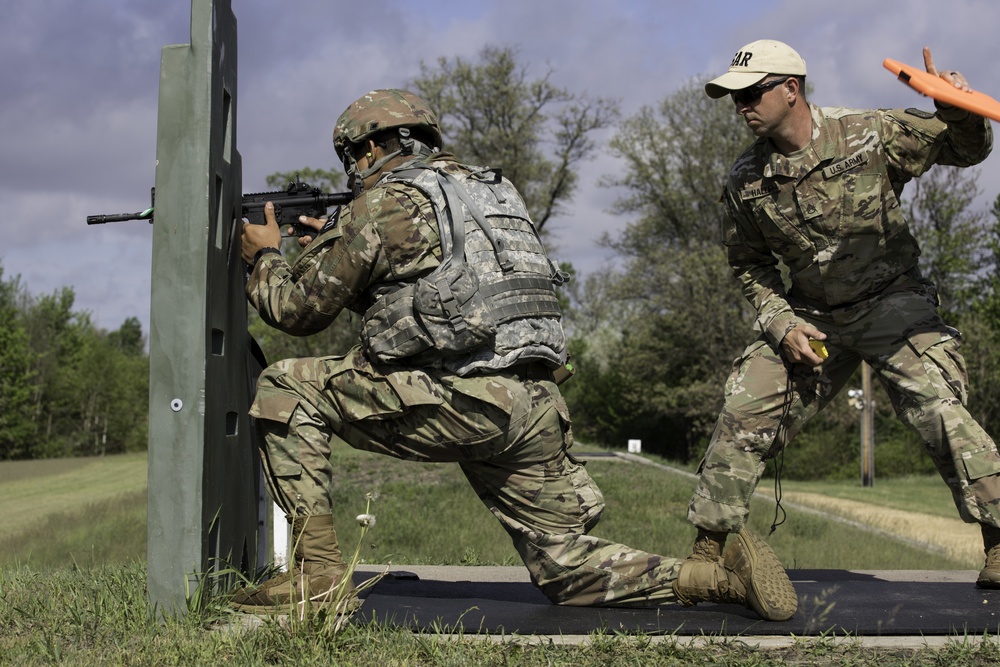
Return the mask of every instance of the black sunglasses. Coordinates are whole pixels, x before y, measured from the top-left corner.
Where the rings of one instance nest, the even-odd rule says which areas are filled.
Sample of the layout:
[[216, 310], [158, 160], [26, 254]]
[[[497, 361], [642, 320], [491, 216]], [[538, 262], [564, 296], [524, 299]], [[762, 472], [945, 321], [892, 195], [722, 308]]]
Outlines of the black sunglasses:
[[731, 92], [730, 94], [733, 100], [740, 105], [748, 105], [753, 103], [760, 99], [764, 93], [788, 80], [792, 76], [784, 76], [784, 77], [761, 83], [756, 84], [743, 89]]

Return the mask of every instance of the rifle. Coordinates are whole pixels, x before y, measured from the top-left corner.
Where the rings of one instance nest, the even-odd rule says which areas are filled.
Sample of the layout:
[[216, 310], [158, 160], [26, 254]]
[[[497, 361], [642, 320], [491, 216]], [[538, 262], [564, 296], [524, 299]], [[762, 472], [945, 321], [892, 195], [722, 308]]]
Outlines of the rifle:
[[[264, 206], [268, 201], [273, 202], [275, 218], [279, 227], [291, 224], [295, 236], [314, 236], [318, 231], [298, 223], [299, 217], [303, 215], [314, 218], [323, 217], [330, 206], [339, 206], [349, 203], [354, 197], [352, 192], [327, 193], [300, 181], [296, 176], [296, 181], [289, 183], [285, 190], [245, 194], [242, 197], [242, 216], [253, 224], [266, 224], [264, 216]], [[147, 220], [152, 224], [155, 199], [155, 188], [151, 188], [151, 206], [143, 211], [135, 213], [92, 215], [87, 217], [87, 225], [136, 220]]]

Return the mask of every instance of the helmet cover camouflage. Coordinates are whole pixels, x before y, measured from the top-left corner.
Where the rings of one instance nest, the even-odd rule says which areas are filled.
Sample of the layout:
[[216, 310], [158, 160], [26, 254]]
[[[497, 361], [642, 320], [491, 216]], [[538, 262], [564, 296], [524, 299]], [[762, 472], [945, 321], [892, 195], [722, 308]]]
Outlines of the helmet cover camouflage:
[[401, 89], [381, 89], [371, 91], [353, 102], [339, 117], [334, 130], [333, 137], [335, 149], [339, 158], [343, 161], [345, 148], [349, 145], [360, 143], [370, 136], [388, 129], [422, 127], [429, 131], [437, 147], [441, 144], [441, 136], [437, 116], [423, 100], [414, 94]]

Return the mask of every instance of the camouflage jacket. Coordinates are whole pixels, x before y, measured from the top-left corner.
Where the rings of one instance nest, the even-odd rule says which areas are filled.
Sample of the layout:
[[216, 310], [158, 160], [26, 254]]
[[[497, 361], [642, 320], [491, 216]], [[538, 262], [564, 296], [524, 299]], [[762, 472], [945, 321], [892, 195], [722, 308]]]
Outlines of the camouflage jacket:
[[[777, 343], [800, 322], [793, 312], [796, 301], [823, 310], [858, 303], [879, 293], [904, 274], [916, 268], [920, 252], [899, 206], [903, 186], [935, 165], [968, 166], [982, 162], [992, 149], [992, 133], [989, 121], [959, 109], [940, 110], [934, 114], [913, 109], [861, 110], [810, 106], [813, 120], [812, 142], [805, 149], [788, 156], [778, 153], [768, 139], [760, 138], [733, 164], [723, 196], [726, 212], [723, 223], [723, 239], [732, 268], [746, 296], [758, 311], [756, 326]], [[791, 289], [787, 293], [777, 259], [787, 267]]]
[[[363, 314], [368, 307], [370, 286], [381, 283], [407, 282], [428, 273], [441, 263], [441, 252], [438, 226], [431, 202], [416, 189], [400, 184], [372, 188], [341, 209], [337, 223], [319, 234], [291, 266], [279, 253], [265, 254], [257, 263], [248, 280], [246, 291], [250, 301], [267, 324], [292, 335], [308, 335], [324, 330], [345, 308]], [[451, 155], [438, 154], [439, 159], [455, 161]]]
[[[403, 344], [427, 342], [408, 334], [414, 327], [413, 308], [384, 307], [385, 302], [406, 303], [391, 297], [414, 293], [400, 288], [413, 285], [421, 278], [428, 278], [443, 260], [435, 201], [428, 196], [428, 191], [397, 175], [395, 170], [384, 173], [378, 182], [340, 211], [338, 224], [320, 233], [291, 267], [279, 254], [264, 254], [255, 266], [247, 285], [247, 294], [265, 322], [289, 334], [308, 335], [326, 327], [346, 308], [365, 315], [363, 342], [373, 361], [409, 363], [423, 367], [439, 367], [463, 375], [479, 371], [499, 370], [520, 363], [543, 361], [554, 367], [565, 361], [565, 347], [558, 301], [551, 287], [554, 267], [545, 255], [523, 207], [507, 206], [521, 218], [502, 217], [504, 227], [492, 232], [510, 245], [512, 279], [518, 286], [533, 277], [546, 285], [553, 312], [525, 314], [515, 306], [526, 299], [526, 307], [540, 304], [539, 288], [491, 292], [489, 315], [496, 316], [495, 340], [480, 348], [450, 352]], [[482, 255], [493, 259], [493, 250], [477, 225], [458, 220], [466, 230], [467, 250], [480, 258], [470, 266], [485, 289], [504, 282], [492, 279]], [[433, 156], [433, 166], [449, 173], [469, 173], [472, 169], [457, 163], [452, 155], [438, 153]], [[487, 183], [480, 188], [488, 193], [502, 192], [521, 200], [506, 180], [508, 190]], [[384, 321], [387, 316], [409, 313], [409, 319]], [[374, 353], [370, 346], [373, 339], [379, 343]], [[382, 319], [373, 320], [372, 312], [380, 313]], [[406, 161], [397, 170], [415, 164]], [[377, 298], [379, 308], [370, 308]], [[439, 201], [437, 211], [446, 208]]]

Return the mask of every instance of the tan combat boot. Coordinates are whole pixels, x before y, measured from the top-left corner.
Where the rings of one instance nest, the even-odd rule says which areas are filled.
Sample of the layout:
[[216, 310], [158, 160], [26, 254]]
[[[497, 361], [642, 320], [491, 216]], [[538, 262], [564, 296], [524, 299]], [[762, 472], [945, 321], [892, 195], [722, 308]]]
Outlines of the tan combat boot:
[[975, 586], [982, 588], [1000, 588], [1000, 528], [981, 524], [986, 559], [984, 568], [980, 571]]
[[787, 575], [776, 555], [765, 542], [744, 528], [736, 535], [723, 552], [721, 561], [688, 558], [682, 563], [677, 580], [673, 583], [673, 590], [679, 603], [684, 606], [690, 606], [700, 602], [733, 603], [742, 605], [752, 610], [766, 621], [784, 621], [792, 617], [797, 609], [797, 596]]
[[728, 533], [711, 531], [699, 528], [697, 536], [693, 546], [692, 553], [688, 556], [686, 560], [690, 560], [706, 562], [722, 562], [722, 551], [728, 537]]
[[332, 514], [295, 517], [292, 524], [292, 538], [294, 549], [294, 556], [289, 570], [263, 582], [256, 587], [240, 589], [233, 594], [230, 603], [239, 610], [252, 613], [271, 613], [287, 611], [294, 605], [308, 601], [313, 606], [326, 606], [341, 600], [353, 601], [354, 585], [348, 580], [344, 582], [348, 567], [343, 560], [332, 523]]

